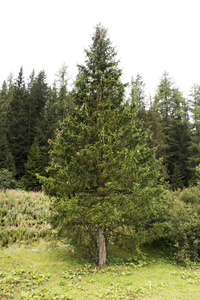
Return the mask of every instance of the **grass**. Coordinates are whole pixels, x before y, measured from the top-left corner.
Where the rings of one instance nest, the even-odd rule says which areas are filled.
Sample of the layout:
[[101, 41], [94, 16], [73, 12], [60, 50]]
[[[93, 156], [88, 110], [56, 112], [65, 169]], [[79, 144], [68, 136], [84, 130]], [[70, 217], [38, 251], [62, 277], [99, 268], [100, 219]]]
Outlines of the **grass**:
[[75, 299], [79, 300], [84, 299], [120, 300], [133, 299], [188, 299], [199, 299], [200, 285], [200, 265], [196, 264], [191, 267], [185, 268], [177, 265], [168, 259], [148, 250], [146, 255], [142, 256], [140, 260], [136, 257], [129, 259], [129, 254], [121, 250], [113, 248], [109, 249], [109, 265], [101, 268], [94, 265], [90, 265], [80, 254], [76, 253], [65, 243], [54, 239], [51, 228], [48, 223], [49, 209], [49, 198], [45, 196], [41, 193], [37, 193], [11, 190], [0, 191], [0, 299], [3, 300], [42, 300], [65, 299], [63, 300]]
[[135, 299], [198, 299], [200, 288], [200, 266], [185, 268], [176, 265], [165, 259], [142, 261], [135, 263], [131, 262], [120, 265], [109, 265], [101, 268], [89, 264], [75, 253], [66, 245], [62, 243], [50, 242], [46, 242], [42, 241], [28, 245], [12, 245], [12, 247], [4, 248], [0, 251], [0, 297], [5, 297], [2, 299], [19, 299], [23, 300], [30, 299]]

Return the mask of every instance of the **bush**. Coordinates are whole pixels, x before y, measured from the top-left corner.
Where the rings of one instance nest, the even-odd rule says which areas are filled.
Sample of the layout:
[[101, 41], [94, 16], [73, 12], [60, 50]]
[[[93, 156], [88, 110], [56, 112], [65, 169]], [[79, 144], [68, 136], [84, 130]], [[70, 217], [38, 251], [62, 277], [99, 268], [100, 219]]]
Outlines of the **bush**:
[[162, 212], [163, 219], [162, 220], [165, 225], [165, 241], [166, 245], [170, 248], [170, 252], [174, 254], [178, 261], [184, 261], [188, 259], [193, 260], [199, 260], [200, 256], [200, 230], [199, 232], [200, 224], [200, 186], [188, 188], [181, 191], [169, 192], [166, 194], [167, 204], [166, 206], [161, 208]]

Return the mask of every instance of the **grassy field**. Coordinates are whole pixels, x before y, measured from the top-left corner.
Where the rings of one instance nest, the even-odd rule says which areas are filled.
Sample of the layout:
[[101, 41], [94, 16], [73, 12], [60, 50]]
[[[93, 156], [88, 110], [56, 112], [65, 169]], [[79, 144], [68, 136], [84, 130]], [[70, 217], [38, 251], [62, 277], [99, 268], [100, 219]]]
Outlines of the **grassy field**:
[[75, 299], [79, 300], [84, 299], [100, 299], [104, 300], [111, 299], [169, 299], [200, 299], [200, 265], [196, 265], [186, 268], [177, 265], [168, 259], [157, 253], [147, 251], [145, 260], [129, 259], [129, 254], [123, 253], [120, 249], [117, 254], [116, 249], [109, 249], [109, 263], [107, 266], [100, 268], [94, 265], [90, 265], [88, 261], [84, 260], [81, 254], [76, 253], [64, 242], [59, 241], [54, 238], [50, 225], [48, 224], [49, 208], [49, 199], [41, 193], [28, 193], [23, 191], [8, 190], [4, 191], [0, 191], [0, 300], [14, 299], [19, 300]]
[[162, 258], [145, 261], [139, 261], [136, 263], [128, 263], [120, 265], [111, 265], [101, 268], [90, 265], [70, 249], [68, 245], [43, 241], [30, 245], [13, 245], [7, 248], [0, 249], [0, 299], [106, 299], [191, 299], [200, 299], [200, 267], [187, 268], [181, 267]]

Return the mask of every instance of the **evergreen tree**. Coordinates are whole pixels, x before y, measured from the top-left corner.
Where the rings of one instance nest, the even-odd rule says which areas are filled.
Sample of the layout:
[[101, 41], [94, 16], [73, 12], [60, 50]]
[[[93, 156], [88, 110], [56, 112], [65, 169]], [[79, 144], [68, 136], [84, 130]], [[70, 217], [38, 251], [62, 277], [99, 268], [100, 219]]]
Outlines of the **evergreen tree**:
[[0, 123], [0, 169], [6, 169], [11, 172], [15, 175], [15, 165], [13, 157], [10, 151], [6, 135], [5, 130], [1, 122]]
[[35, 136], [35, 119], [39, 118], [38, 117], [38, 113], [36, 116], [36, 114], [34, 115], [35, 108], [34, 105], [34, 94], [33, 89], [35, 78], [35, 71], [33, 70], [29, 78], [28, 86], [27, 88], [28, 92], [27, 99], [26, 108], [28, 116], [28, 122], [27, 126], [28, 136], [28, 145], [29, 151], [32, 144], [34, 136]]
[[29, 90], [30, 88], [28, 99], [29, 122], [29, 126], [30, 144], [32, 144], [34, 140], [35, 135], [39, 132], [40, 132], [40, 125], [44, 118], [45, 118], [45, 114], [46, 104], [48, 100], [49, 93], [49, 89], [47, 84], [46, 81], [46, 75], [44, 71], [40, 71], [36, 78], [34, 75], [34, 71], [31, 75], [30, 78]]
[[192, 176], [191, 177], [190, 184], [192, 185], [196, 184], [198, 180], [198, 176], [196, 174], [196, 167], [199, 166], [200, 162], [200, 86], [196, 85], [194, 85], [191, 92], [190, 97], [190, 108], [192, 124], [191, 123], [192, 130], [191, 141], [189, 147], [189, 165]]
[[167, 149], [168, 147], [166, 142], [166, 138], [164, 134], [163, 129], [162, 120], [158, 112], [157, 108], [156, 103], [151, 101], [151, 98], [150, 100], [150, 106], [146, 113], [144, 124], [145, 128], [149, 128], [151, 133], [150, 140], [149, 138], [148, 146], [152, 148], [155, 148], [155, 157], [158, 159], [163, 159], [163, 163], [161, 167], [161, 175], [166, 181], [169, 177], [169, 176], [167, 172]]
[[23, 176], [24, 172], [24, 165], [26, 161], [28, 152], [28, 139], [27, 132], [28, 116], [26, 108], [27, 94], [25, 83], [23, 75], [23, 70], [21, 67], [18, 78], [14, 84], [13, 91], [13, 95], [12, 99], [9, 104], [8, 111], [8, 125], [7, 136], [9, 144], [9, 147], [13, 156], [15, 162], [16, 172], [16, 176], [18, 180]]
[[2, 85], [2, 89], [0, 91], [0, 122], [2, 122], [2, 125], [7, 132], [8, 115], [8, 111], [9, 105], [12, 100], [13, 96], [13, 78], [11, 74], [6, 82], [5, 79]]
[[7, 110], [9, 105], [8, 94], [7, 84], [5, 80], [2, 85], [2, 88], [0, 92], [0, 119], [1, 125], [5, 128], [6, 128], [7, 112], [8, 114]]
[[[165, 72], [158, 87], [157, 93], [155, 97], [155, 102], [159, 113], [162, 119], [163, 131], [164, 135], [165, 135], [168, 147], [167, 150], [167, 165], [169, 176], [169, 180], [172, 188], [175, 189], [179, 187], [182, 188], [185, 186], [187, 186], [190, 178], [189, 166], [188, 161], [188, 148], [190, 140], [189, 122], [188, 111], [188, 107], [186, 102], [181, 93], [178, 89], [174, 87], [173, 83], [169, 77], [168, 73]], [[175, 174], [179, 174], [179, 180], [175, 179]]]
[[52, 205], [52, 222], [68, 235], [72, 244], [78, 244], [79, 248], [83, 245], [85, 252], [88, 246], [91, 254], [96, 255], [98, 248], [99, 265], [106, 264], [106, 251], [109, 240], [114, 238], [118, 239], [124, 235], [124, 230], [131, 235], [135, 234], [140, 226], [147, 220], [152, 203], [158, 196], [162, 189], [157, 180], [159, 173], [159, 163], [155, 158], [153, 149], [148, 148], [147, 143], [148, 135], [135, 120], [137, 114], [130, 110], [130, 106], [124, 103], [124, 86], [120, 80], [121, 74], [116, 57], [116, 53], [104, 28], [98, 24], [95, 30], [90, 48], [86, 51], [86, 60], [85, 65], [79, 65], [79, 72], [73, 94], [75, 106], [66, 118], [57, 132], [56, 139], [52, 141], [51, 166], [46, 170], [51, 174], [49, 178], [42, 178], [46, 191], [52, 195], [56, 195], [56, 199]]
[[0, 169], [7, 169], [13, 177], [15, 174], [15, 166], [14, 159], [11, 153], [8, 142], [7, 137], [7, 126], [8, 120], [7, 122], [8, 115], [8, 111], [9, 105], [12, 99], [12, 78], [10, 75], [8, 83], [5, 80], [3, 83], [2, 88], [0, 92]]
[[61, 69], [59, 71], [57, 75], [57, 78], [56, 82], [58, 86], [58, 96], [56, 104], [57, 108], [57, 115], [58, 121], [63, 122], [69, 111], [72, 105], [72, 99], [70, 96], [70, 94], [67, 89], [68, 82], [67, 71], [67, 66], [65, 65], [63, 65]]
[[52, 124], [48, 122], [47, 117], [47, 113], [49, 98], [49, 89], [48, 85], [46, 81], [46, 75], [44, 71], [40, 71], [36, 78], [33, 71], [30, 78], [30, 90], [28, 98], [28, 114], [29, 118], [28, 125], [29, 131], [28, 129], [29, 137], [29, 151], [34, 139], [35, 135], [37, 137], [38, 143], [41, 153], [41, 157], [42, 157], [41, 161], [43, 170], [44, 171], [47, 165], [48, 157], [48, 152], [49, 150], [48, 139], [52, 137], [47, 134], [52, 130], [50, 128]]
[[40, 174], [42, 170], [41, 167], [41, 159], [40, 150], [38, 144], [36, 137], [30, 149], [30, 152], [29, 152], [27, 161], [25, 165], [25, 174], [23, 178], [23, 181], [25, 189], [30, 190], [39, 191], [41, 188], [41, 186], [38, 179], [37, 180], [36, 173], [39, 174]]
[[137, 74], [135, 81], [132, 77], [130, 85], [131, 89], [130, 96], [130, 103], [132, 107], [132, 109], [137, 109], [141, 118], [144, 117], [145, 111], [145, 93], [144, 91], [145, 85], [143, 81], [142, 76], [139, 74]]

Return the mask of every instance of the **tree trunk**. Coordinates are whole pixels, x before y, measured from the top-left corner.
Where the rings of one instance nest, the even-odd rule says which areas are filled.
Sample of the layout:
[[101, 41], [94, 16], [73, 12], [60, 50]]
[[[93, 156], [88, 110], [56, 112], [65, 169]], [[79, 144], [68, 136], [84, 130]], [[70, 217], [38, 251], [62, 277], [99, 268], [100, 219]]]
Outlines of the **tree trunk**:
[[101, 266], [106, 264], [106, 239], [102, 228], [100, 226], [99, 229], [99, 265]]

